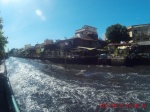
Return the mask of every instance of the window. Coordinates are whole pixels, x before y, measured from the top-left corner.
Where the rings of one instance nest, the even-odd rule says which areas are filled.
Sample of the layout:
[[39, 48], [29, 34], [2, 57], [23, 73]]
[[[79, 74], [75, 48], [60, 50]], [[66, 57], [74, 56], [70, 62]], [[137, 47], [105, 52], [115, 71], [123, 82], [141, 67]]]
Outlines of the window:
[[149, 38], [144, 38], [145, 42], [146, 41], [150, 40]]
[[150, 36], [150, 27], [148, 30], [148, 36]]
[[134, 34], [137, 34], [137, 30], [134, 30]]
[[137, 39], [137, 41], [140, 41], [140, 39]]

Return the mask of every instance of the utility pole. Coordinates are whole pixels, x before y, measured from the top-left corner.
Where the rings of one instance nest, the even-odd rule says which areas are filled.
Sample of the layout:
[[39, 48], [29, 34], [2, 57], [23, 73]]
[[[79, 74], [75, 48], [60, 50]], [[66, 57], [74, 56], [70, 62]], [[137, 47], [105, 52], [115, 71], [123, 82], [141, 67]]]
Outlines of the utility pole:
[[66, 63], [67, 65], [66, 60], [66, 51], [65, 54], [65, 70], [66, 68]]

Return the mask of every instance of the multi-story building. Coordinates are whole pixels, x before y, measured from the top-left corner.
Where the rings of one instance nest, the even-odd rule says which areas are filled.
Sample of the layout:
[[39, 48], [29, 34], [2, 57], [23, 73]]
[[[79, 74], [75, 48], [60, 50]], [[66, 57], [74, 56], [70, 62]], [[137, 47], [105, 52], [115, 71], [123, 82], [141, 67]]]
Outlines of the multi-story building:
[[37, 48], [41, 48], [45, 45], [41, 44], [35, 44], [35, 46], [33, 47]]
[[45, 41], [44, 39], [44, 45], [53, 44], [53, 40], [46, 39]]
[[129, 36], [133, 38], [133, 42], [136, 42], [140, 44], [141, 43], [149, 44], [150, 46], [150, 24], [142, 24], [140, 25], [135, 25], [128, 27], [128, 30]]
[[98, 40], [98, 37], [97, 28], [91, 26], [85, 25], [81, 28], [82, 29], [76, 30], [75, 35], [75, 37], [83, 38], [87, 38], [87, 36], [88, 36], [95, 40]]
[[26, 44], [24, 48], [26, 49], [24, 50], [31, 48], [31, 44]]

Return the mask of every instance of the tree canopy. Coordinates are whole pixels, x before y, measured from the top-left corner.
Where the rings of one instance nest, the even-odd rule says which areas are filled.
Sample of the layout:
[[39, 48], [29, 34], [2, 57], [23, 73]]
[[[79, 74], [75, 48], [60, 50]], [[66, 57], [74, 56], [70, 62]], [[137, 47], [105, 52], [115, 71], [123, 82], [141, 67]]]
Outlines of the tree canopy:
[[110, 42], [116, 43], [120, 43], [120, 41], [129, 41], [130, 39], [130, 38], [128, 34], [127, 29], [126, 27], [119, 24], [117, 24], [109, 26], [106, 30], [106, 37], [109, 41], [110, 39]]
[[2, 22], [2, 18], [0, 18], [0, 58], [2, 58], [4, 56], [5, 52], [5, 48], [4, 48], [8, 42], [6, 37], [4, 36], [2, 31], [3, 27]]

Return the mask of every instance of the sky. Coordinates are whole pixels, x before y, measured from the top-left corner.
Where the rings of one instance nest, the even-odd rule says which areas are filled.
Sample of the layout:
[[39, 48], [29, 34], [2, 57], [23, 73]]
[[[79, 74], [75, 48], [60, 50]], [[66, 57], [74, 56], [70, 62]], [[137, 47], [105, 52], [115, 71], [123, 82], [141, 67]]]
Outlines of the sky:
[[76, 34], [74, 34], [76, 30], [81, 28], [85, 25], [96, 27], [100, 38], [104, 39], [107, 27], [112, 25], [118, 23], [127, 27], [132, 25], [145, 24], [150, 24], [150, 0], [0, 0], [0, 17], [3, 18], [3, 28], [4, 36], [8, 37], [8, 42], [6, 49], [19, 48], [23, 48], [25, 44], [30, 44], [33, 46], [38, 43], [43, 43], [45, 39], [50, 39], [55, 40], [59, 39], [62, 40], [66, 38], [70, 38]]

